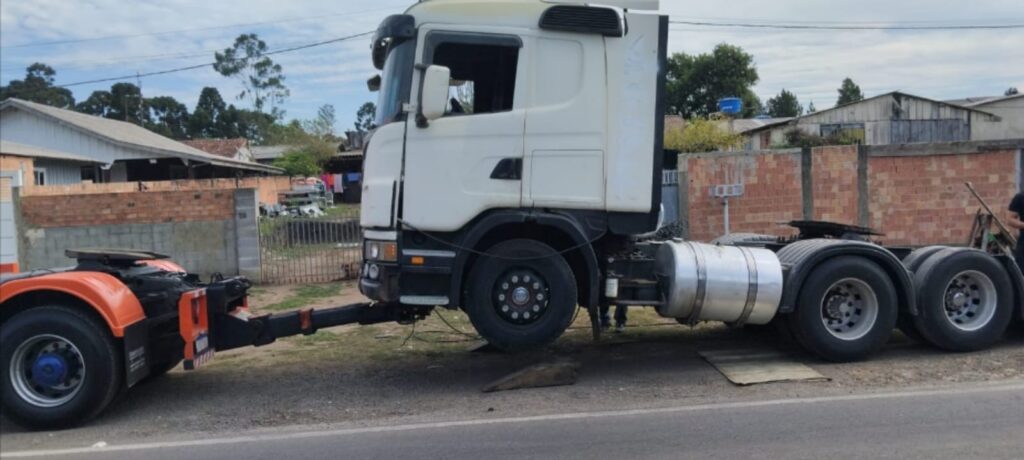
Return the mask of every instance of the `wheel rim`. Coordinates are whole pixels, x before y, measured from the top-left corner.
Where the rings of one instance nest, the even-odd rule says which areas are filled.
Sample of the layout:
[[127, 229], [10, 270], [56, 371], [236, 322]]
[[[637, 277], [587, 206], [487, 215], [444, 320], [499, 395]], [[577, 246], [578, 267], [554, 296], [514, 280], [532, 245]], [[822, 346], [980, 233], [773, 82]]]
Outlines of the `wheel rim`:
[[536, 322], [548, 311], [550, 294], [547, 282], [534, 271], [522, 268], [516, 268], [507, 271], [499, 277], [495, 285], [493, 297], [493, 304], [496, 311], [502, 319], [513, 324], [524, 325]]
[[56, 407], [65, 404], [78, 394], [84, 381], [86, 368], [83, 356], [76, 346], [65, 338], [55, 335], [46, 334], [35, 336], [21, 343], [12, 356], [10, 367], [10, 377], [13, 389], [21, 399], [34, 406], [46, 408]]
[[822, 322], [831, 335], [841, 340], [850, 341], [860, 339], [870, 332], [878, 319], [879, 309], [879, 303], [877, 295], [871, 286], [862, 280], [851, 278], [847, 278], [839, 281], [830, 286], [823, 297], [821, 303], [821, 314]]
[[943, 296], [946, 319], [956, 328], [963, 331], [975, 331], [982, 328], [990, 322], [994, 315], [997, 308], [998, 294], [992, 280], [983, 273], [976, 271], [966, 271], [958, 274], [948, 283]]

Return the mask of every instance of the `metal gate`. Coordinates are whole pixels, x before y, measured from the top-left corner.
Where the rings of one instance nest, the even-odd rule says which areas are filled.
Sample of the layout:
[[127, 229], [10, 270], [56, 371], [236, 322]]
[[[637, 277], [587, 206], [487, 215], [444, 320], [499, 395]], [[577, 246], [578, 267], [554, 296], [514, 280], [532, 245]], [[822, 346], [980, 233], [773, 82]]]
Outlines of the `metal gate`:
[[361, 236], [358, 207], [343, 205], [329, 210], [327, 216], [314, 218], [298, 217], [260, 217], [260, 241], [262, 282], [271, 284], [319, 283], [358, 278], [361, 261]]
[[6, 171], [0, 173], [0, 273], [18, 271], [18, 239], [14, 216], [13, 187], [21, 187], [22, 176], [20, 171]]

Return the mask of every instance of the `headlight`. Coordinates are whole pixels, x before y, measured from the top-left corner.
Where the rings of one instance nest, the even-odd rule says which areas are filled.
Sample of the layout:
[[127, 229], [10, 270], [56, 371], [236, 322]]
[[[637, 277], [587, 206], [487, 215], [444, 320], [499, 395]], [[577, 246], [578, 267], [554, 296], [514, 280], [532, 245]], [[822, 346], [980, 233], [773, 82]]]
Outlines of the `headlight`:
[[389, 262], [396, 262], [398, 258], [397, 242], [367, 241], [364, 244], [364, 256], [367, 260], [371, 260]]

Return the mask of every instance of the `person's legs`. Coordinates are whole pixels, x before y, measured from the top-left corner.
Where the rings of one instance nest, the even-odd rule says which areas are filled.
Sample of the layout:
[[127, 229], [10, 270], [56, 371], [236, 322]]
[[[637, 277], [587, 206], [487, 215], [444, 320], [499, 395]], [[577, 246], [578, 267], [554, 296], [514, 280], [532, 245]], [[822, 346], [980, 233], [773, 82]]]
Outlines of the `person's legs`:
[[620, 332], [625, 328], [627, 321], [627, 311], [628, 307], [625, 305], [617, 305], [616, 308], [615, 321], [616, 319], [616, 330]]
[[602, 330], [606, 330], [606, 329], [610, 328], [611, 324], [610, 311], [610, 306], [606, 305], [602, 305], [600, 308], [600, 325]]

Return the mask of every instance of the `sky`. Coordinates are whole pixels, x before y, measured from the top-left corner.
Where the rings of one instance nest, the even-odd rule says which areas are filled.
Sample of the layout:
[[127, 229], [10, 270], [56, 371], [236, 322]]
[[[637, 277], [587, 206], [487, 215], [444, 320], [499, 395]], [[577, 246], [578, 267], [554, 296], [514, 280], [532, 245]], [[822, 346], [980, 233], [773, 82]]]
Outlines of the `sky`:
[[[24, 68], [34, 62], [43, 62], [57, 69], [57, 85], [211, 63], [214, 52], [228, 47], [240, 33], [255, 33], [274, 50], [372, 31], [385, 16], [403, 12], [411, 0], [204, 0], [80, 0], [0, 0], [0, 82], [24, 77]], [[851, 77], [868, 96], [897, 90], [937, 99], [998, 95], [1013, 85], [1024, 90], [1024, 29], [1002, 30], [876, 31], [787, 30], [673, 25], [669, 43], [670, 52], [704, 53], [719, 43], [737, 44], [753, 55], [761, 79], [754, 89], [764, 101], [787, 88], [805, 105], [811, 102], [820, 110], [834, 105], [842, 78]], [[771, 0], [688, 1], [661, 0], [662, 9], [676, 20], [768, 24], [857, 25], [891, 25], [912, 26], [1024, 24], [1024, 11], [1019, 0]], [[351, 129], [359, 105], [377, 98], [366, 90], [365, 81], [375, 73], [369, 57], [369, 36], [272, 57], [282, 66], [291, 95], [283, 105], [287, 118], [311, 119], [322, 104], [336, 107], [338, 132]], [[217, 86], [226, 100], [248, 107], [248, 101], [233, 101], [240, 89], [237, 82], [206, 68], [140, 79], [145, 97], [171, 96], [193, 108], [203, 86]], [[108, 89], [113, 82], [71, 86], [77, 100], [85, 100], [92, 91]]]

